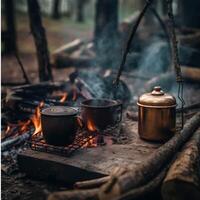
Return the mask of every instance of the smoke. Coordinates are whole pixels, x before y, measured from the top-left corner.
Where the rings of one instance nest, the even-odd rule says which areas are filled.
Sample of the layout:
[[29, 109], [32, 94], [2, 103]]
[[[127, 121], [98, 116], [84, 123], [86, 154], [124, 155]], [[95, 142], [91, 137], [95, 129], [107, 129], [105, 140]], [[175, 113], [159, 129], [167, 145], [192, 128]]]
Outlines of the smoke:
[[167, 71], [169, 67], [170, 63], [170, 58], [169, 47], [167, 43], [163, 41], [159, 41], [155, 42], [154, 41], [146, 48], [145, 48], [139, 61], [139, 73], [142, 74], [148, 74], [148, 76], [154, 76]]

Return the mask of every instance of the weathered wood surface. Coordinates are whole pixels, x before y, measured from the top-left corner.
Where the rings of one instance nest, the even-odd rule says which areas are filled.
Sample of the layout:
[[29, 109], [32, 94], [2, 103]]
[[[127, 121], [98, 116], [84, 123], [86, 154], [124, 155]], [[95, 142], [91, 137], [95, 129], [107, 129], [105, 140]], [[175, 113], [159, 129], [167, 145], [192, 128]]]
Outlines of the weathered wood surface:
[[82, 149], [75, 153], [70, 157], [64, 157], [42, 152], [37, 152], [29, 149], [19, 154], [18, 159], [19, 164], [20, 168], [28, 174], [40, 178], [50, 178], [54, 179], [58, 181], [71, 182], [86, 180], [99, 177], [110, 174], [113, 170], [115, 168], [118, 166], [130, 169], [134, 169], [137, 165], [142, 163], [149, 155], [155, 151], [160, 144], [151, 143], [144, 141], [140, 139], [137, 133], [137, 122], [133, 122], [126, 119], [126, 123], [123, 123], [123, 133], [128, 134], [128, 140], [121, 144], [116, 144], [103, 146], [92, 148]]
[[200, 151], [200, 129], [199, 129], [188, 142], [184, 146], [182, 150], [174, 162], [171, 166], [164, 181], [162, 185], [162, 195], [164, 200], [168, 200], [174, 198], [177, 200], [187, 199], [191, 199], [196, 200], [200, 199], [200, 168], [199, 164], [200, 159], [199, 155]]

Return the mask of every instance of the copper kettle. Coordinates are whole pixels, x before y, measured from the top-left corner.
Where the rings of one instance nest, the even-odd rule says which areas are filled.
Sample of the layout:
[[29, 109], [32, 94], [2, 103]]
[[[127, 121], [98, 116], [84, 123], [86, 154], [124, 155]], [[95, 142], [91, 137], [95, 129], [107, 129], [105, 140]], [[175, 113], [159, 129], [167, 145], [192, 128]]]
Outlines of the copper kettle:
[[139, 135], [142, 139], [146, 139], [146, 140], [163, 142], [169, 139], [175, 134], [176, 128], [176, 101], [175, 97], [169, 94], [163, 92], [160, 86], [156, 86], [151, 93], [146, 93], [140, 96], [138, 100], [138, 108], [139, 118], [138, 127]]

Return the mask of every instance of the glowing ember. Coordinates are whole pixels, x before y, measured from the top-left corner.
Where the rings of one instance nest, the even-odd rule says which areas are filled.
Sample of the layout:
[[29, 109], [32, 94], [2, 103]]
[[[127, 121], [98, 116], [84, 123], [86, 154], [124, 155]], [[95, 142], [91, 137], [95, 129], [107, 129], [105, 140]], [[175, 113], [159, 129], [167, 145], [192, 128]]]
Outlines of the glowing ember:
[[82, 147], [82, 148], [91, 147], [97, 147], [98, 146], [97, 143], [97, 137], [89, 136], [89, 141], [86, 142]]
[[44, 106], [44, 102], [41, 102], [37, 108], [36, 107], [35, 113], [31, 118], [31, 120], [34, 126], [35, 130], [33, 134], [34, 135], [42, 131], [41, 122], [41, 116], [40, 109]]
[[62, 103], [66, 101], [68, 96], [68, 94], [69, 93], [65, 92], [60, 100], [61, 103], [62, 101]]

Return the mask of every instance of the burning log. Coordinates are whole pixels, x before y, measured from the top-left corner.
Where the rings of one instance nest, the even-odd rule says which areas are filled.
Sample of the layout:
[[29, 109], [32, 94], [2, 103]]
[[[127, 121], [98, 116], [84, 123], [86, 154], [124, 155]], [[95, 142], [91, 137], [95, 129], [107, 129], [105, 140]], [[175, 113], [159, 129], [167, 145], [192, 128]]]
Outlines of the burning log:
[[[135, 193], [141, 190], [141, 186], [147, 185], [147, 189], [149, 187], [147, 183], [151, 182], [158, 174], [162, 173], [163, 168], [165, 169], [169, 164], [175, 154], [180, 148], [189, 138], [196, 130], [200, 125], [200, 111], [186, 123], [183, 129], [180, 134], [177, 134], [170, 140], [163, 145], [154, 153], [140, 165], [134, 170], [129, 171], [115, 179], [111, 179], [98, 190], [95, 189], [91, 190], [79, 190], [71, 192], [67, 192], [57, 193], [49, 197], [49, 200], [60, 199], [93, 199], [91, 198], [98, 199], [115, 199], [135, 189]], [[136, 188], [139, 188], [138, 191]]]
[[31, 136], [33, 132], [33, 129], [30, 130], [23, 134], [12, 138], [5, 141], [1, 143], [1, 150], [2, 152], [7, 150], [12, 147], [16, 145], [18, 145], [24, 142], [25, 141], [27, 141]]
[[200, 143], [200, 128], [193, 136], [189, 142], [187, 142], [180, 154], [179, 154], [177, 158], [170, 168], [164, 181], [162, 185], [162, 195], [164, 200], [172, 199], [172, 197], [178, 200], [181, 199], [200, 199], [200, 173], [199, 175], [200, 169], [199, 163]]

